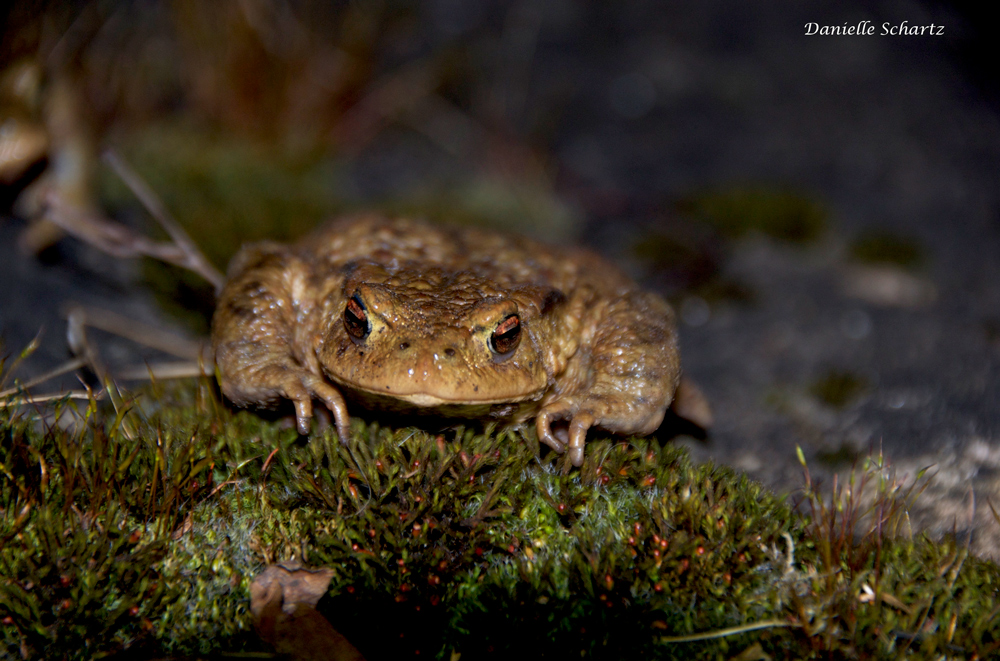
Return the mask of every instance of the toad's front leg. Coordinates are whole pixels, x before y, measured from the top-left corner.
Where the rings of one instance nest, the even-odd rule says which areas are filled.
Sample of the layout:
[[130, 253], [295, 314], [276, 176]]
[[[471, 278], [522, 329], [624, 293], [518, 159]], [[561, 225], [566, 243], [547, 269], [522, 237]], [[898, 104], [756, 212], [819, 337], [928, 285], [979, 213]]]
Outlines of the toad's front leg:
[[340, 392], [323, 378], [310, 343], [312, 311], [315, 307], [309, 265], [287, 248], [276, 244], [262, 243], [246, 247], [236, 256], [230, 266], [227, 283], [220, 295], [212, 323], [212, 344], [222, 392], [238, 406], [273, 405], [281, 399], [290, 399], [295, 405], [298, 430], [303, 434], [309, 433], [313, 397], [320, 398], [333, 413], [341, 440], [346, 441], [349, 429], [347, 409]]
[[[579, 348], [570, 361], [569, 373], [576, 376], [559, 388], [553, 397], [538, 414], [536, 424], [539, 439], [558, 451], [568, 446], [569, 460], [576, 466], [582, 465], [587, 430], [594, 425], [615, 433], [645, 435], [656, 430], [673, 398], [680, 378], [680, 365], [673, 311], [667, 303], [653, 293], [633, 291], [592, 309], [582, 323]], [[569, 428], [565, 443], [554, 435], [551, 424], [559, 420], [569, 420]]]

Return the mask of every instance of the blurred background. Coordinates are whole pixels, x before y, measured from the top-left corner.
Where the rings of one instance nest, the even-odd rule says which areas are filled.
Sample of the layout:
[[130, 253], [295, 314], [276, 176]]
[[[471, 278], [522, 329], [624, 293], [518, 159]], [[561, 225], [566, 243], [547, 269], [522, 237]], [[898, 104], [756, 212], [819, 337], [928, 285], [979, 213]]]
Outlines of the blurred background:
[[[152, 218], [101, 155], [112, 149], [139, 174], [220, 271], [245, 240], [295, 238], [329, 216], [363, 207], [531, 234], [545, 241], [589, 245], [671, 300], [680, 313], [683, 365], [712, 402], [717, 423], [706, 438], [677, 437], [698, 460], [715, 459], [787, 493], [801, 486], [800, 445], [814, 476], [846, 471], [869, 452], [883, 452], [901, 478], [933, 465], [930, 487], [911, 513], [915, 527], [970, 534], [979, 553], [1000, 549], [1000, 527], [990, 507], [1000, 502], [1000, 119], [995, 51], [984, 19], [971, 4], [915, 1], [722, 3], [435, 0], [420, 3], [271, 0], [20, 2], [6, 8], [0, 66], [0, 334], [9, 365], [36, 336], [37, 349], [6, 376], [24, 381], [66, 361], [65, 312], [70, 303], [99, 308], [198, 340], [207, 333], [212, 288], [196, 275], [152, 260], [112, 258], [63, 232], [53, 220], [53, 194], [66, 212], [111, 218], [145, 235], [162, 238]], [[103, 357], [113, 366], [153, 359], [133, 343], [97, 334]], [[874, 35], [808, 36], [806, 24], [843, 27], [870, 20]], [[943, 34], [881, 34], [934, 24]], [[76, 385], [72, 376], [33, 389], [38, 392]]]

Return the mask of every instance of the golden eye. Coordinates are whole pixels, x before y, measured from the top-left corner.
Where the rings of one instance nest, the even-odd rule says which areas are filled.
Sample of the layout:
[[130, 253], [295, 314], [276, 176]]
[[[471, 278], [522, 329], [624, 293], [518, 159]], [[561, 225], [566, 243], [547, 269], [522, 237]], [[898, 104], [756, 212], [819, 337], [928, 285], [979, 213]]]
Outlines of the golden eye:
[[518, 345], [521, 337], [521, 328], [519, 316], [515, 314], [507, 317], [499, 324], [491, 336], [489, 344], [492, 351], [499, 355], [503, 355], [511, 353]]
[[364, 306], [357, 293], [349, 299], [345, 308], [343, 317], [345, 328], [348, 334], [357, 339], [363, 339], [370, 333], [370, 326]]

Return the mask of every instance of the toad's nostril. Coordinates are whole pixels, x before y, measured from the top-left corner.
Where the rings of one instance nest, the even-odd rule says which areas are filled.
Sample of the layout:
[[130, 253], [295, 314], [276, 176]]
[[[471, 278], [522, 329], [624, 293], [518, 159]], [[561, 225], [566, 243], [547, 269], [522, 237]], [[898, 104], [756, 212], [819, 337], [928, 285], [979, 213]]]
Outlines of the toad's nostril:
[[399, 345], [399, 349], [402, 350], [406, 350], [411, 345], [407, 342], [401, 342]]
[[449, 357], [450, 357], [454, 356], [456, 352], [454, 348], [449, 347], [444, 350], [445, 355]]

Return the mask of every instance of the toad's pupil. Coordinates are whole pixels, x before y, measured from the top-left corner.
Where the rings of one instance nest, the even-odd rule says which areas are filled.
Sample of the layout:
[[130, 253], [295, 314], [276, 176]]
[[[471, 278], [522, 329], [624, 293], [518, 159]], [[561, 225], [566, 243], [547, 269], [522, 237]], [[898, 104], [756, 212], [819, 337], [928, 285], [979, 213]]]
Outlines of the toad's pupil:
[[515, 349], [519, 342], [521, 329], [518, 315], [511, 315], [499, 324], [497, 328], [491, 336], [491, 346], [494, 352], [498, 354], [506, 354]]
[[369, 333], [369, 327], [365, 310], [357, 295], [348, 300], [344, 313], [344, 322], [346, 331], [352, 336], [358, 339], [362, 339]]

